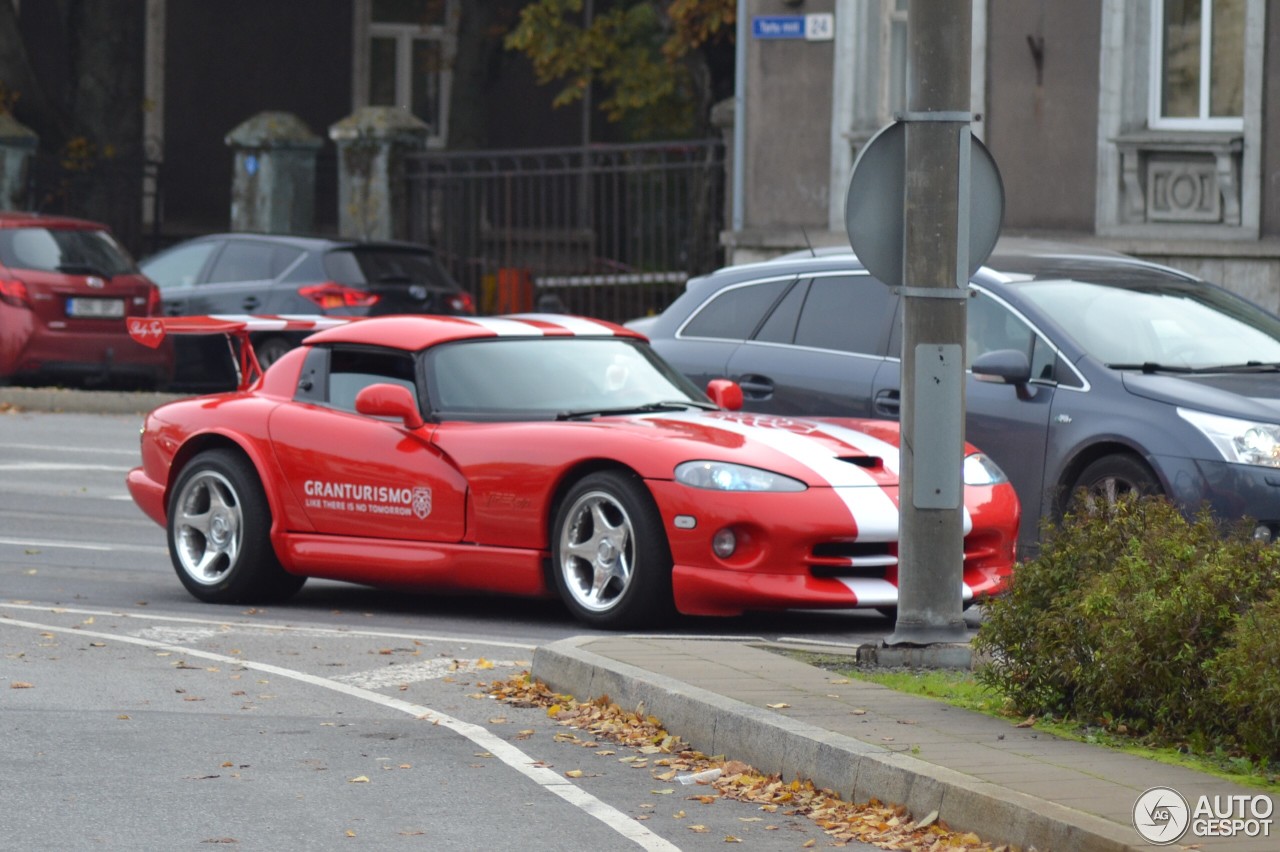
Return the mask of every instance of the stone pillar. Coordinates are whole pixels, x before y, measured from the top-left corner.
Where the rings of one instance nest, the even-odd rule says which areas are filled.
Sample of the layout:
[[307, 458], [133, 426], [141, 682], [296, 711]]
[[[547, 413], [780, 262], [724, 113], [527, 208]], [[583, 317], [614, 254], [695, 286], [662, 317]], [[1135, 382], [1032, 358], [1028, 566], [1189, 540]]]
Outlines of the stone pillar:
[[38, 136], [7, 113], [0, 112], [0, 210], [20, 210], [28, 206], [27, 199], [31, 161], [38, 144]]
[[311, 233], [314, 228], [316, 155], [323, 142], [296, 116], [290, 113], [269, 111], [257, 114], [234, 129], [225, 138], [225, 143], [235, 151], [231, 209], [231, 230], [241, 232], [299, 234]]
[[376, 106], [362, 108], [330, 127], [329, 134], [339, 149], [339, 232], [344, 237], [362, 239], [408, 239], [408, 196], [404, 175], [404, 155], [425, 149], [430, 131], [429, 126], [405, 110], [397, 107]]

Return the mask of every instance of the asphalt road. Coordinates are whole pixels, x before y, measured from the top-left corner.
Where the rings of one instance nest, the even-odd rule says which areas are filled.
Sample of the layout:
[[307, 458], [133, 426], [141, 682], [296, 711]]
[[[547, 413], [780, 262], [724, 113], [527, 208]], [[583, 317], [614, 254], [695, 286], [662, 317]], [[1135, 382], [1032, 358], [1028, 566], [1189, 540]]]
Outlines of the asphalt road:
[[[172, 573], [161, 530], [132, 505], [122, 480], [137, 458], [138, 415], [11, 412], [0, 413], [0, 797], [0, 849], [202, 849], [223, 844], [242, 849], [418, 848], [425, 849], [704, 849], [741, 839], [745, 849], [788, 850], [826, 841], [820, 828], [801, 817], [720, 799], [706, 805], [680, 784], [656, 781], [654, 759], [625, 746], [584, 747], [540, 710], [511, 707], [488, 697], [483, 685], [525, 671], [537, 644], [588, 632], [556, 602], [391, 593], [331, 582], [312, 582], [290, 603], [269, 608], [214, 607], [190, 599]], [[691, 635], [743, 635], [859, 643], [884, 637], [893, 624], [878, 615], [794, 613], [723, 620], [686, 619], [674, 631]]]

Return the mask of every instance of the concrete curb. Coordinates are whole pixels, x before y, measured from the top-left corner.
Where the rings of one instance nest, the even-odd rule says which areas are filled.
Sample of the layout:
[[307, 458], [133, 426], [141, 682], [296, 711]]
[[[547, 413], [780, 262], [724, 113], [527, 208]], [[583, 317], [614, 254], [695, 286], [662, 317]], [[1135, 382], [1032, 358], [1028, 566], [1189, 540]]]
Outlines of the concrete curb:
[[598, 655], [584, 648], [597, 638], [576, 636], [536, 649], [530, 674], [556, 691], [584, 699], [605, 696], [627, 709], [639, 706], [661, 719], [664, 727], [704, 753], [742, 760], [764, 773], [811, 780], [817, 787], [831, 790], [847, 801], [862, 802], [871, 798], [905, 806], [917, 820], [934, 812], [953, 829], [975, 832], [988, 842], [1005, 843], [1026, 849], [1095, 851], [1136, 850], [1132, 831], [1104, 819], [998, 785], [728, 698], [683, 682]]
[[10, 407], [14, 410], [63, 413], [124, 414], [145, 414], [163, 403], [183, 398], [187, 395], [147, 392], [101, 391], [74, 390], [59, 388], [0, 387], [0, 411]]

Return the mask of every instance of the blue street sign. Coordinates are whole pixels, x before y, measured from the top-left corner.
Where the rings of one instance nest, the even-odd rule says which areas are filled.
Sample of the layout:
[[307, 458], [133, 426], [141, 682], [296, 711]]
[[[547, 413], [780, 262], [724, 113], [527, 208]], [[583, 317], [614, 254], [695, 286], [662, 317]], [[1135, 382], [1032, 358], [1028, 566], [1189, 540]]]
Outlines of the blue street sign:
[[752, 20], [752, 30], [754, 38], [763, 39], [802, 39], [806, 37], [805, 15], [771, 15], [769, 16], [755, 16]]

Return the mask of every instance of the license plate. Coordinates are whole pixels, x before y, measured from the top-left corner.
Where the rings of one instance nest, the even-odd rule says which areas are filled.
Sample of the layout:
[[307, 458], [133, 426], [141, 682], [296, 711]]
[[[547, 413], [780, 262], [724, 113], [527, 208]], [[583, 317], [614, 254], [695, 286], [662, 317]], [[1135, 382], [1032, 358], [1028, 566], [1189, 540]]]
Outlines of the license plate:
[[122, 318], [125, 314], [125, 301], [121, 299], [87, 298], [68, 298], [66, 312], [69, 317], [88, 318]]

